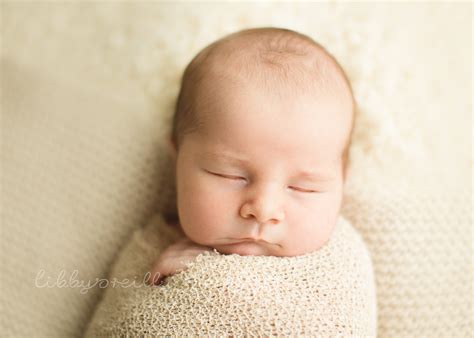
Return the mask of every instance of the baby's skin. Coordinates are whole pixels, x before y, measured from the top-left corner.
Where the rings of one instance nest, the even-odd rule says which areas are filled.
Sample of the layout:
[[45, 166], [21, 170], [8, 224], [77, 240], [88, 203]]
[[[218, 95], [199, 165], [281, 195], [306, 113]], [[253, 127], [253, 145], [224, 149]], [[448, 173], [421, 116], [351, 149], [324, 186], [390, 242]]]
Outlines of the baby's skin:
[[156, 285], [161, 283], [165, 278], [174, 274], [177, 272], [186, 268], [186, 264], [193, 261], [198, 255], [206, 251], [212, 251], [212, 248], [196, 244], [186, 237], [180, 238], [180, 240], [166, 248], [161, 254], [159, 258], [150, 271], [151, 273], [148, 282]]
[[[180, 270], [201, 253], [215, 249], [222, 254], [282, 256], [295, 256], [318, 250], [328, 241], [336, 224], [341, 206], [345, 176], [345, 161], [344, 156], [352, 128], [353, 100], [349, 87], [345, 86], [338, 71], [326, 53], [316, 49], [295, 55], [269, 51], [265, 55], [260, 49], [262, 39], [275, 39], [277, 49], [286, 44], [291, 45], [293, 37], [280, 36], [278, 32], [258, 29], [236, 34], [212, 47], [212, 51], [199, 66], [204, 75], [195, 89], [194, 105], [201, 121], [198, 129], [186, 134], [179, 147], [171, 141], [169, 147], [175, 166], [179, 225], [186, 236], [165, 250], [151, 269], [151, 282], [155, 284]], [[291, 70], [283, 74], [270, 64], [255, 61], [255, 54], [277, 58]], [[309, 74], [319, 78], [325, 76], [326, 80], [311, 81], [299, 79]], [[238, 64], [255, 65], [254, 72], [242, 71]]]

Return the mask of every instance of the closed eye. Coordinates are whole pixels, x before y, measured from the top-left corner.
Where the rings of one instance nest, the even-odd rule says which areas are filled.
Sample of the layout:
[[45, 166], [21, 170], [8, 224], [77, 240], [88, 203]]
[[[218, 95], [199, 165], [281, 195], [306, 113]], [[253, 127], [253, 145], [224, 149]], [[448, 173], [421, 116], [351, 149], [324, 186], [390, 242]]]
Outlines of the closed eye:
[[291, 186], [288, 188], [295, 190], [299, 192], [308, 193], [316, 193], [319, 191], [312, 190], [296, 187]]
[[[220, 177], [236, 181], [241, 180], [247, 181], [246, 180], [244, 177], [229, 175], [214, 173], [206, 170], [209, 174]], [[319, 191], [312, 190], [296, 187], [289, 187], [289, 188], [299, 192], [311, 194], [318, 193]]]
[[221, 174], [208, 171], [211, 174], [220, 177], [228, 179], [237, 180], [247, 180], [244, 178], [239, 176], [229, 175]]
[[[242, 180], [246, 181], [247, 180], [243, 177], [231, 175], [222, 174], [208, 171], [206, 170], [209, 173], [215, 176], [232, 180], [234, 180], [239, 181], [237, 180]], [[320, 191], [311, 190], [298, 187], [290, 186], [289, 188], [298, 192], [307, 193], [317, 193]]]

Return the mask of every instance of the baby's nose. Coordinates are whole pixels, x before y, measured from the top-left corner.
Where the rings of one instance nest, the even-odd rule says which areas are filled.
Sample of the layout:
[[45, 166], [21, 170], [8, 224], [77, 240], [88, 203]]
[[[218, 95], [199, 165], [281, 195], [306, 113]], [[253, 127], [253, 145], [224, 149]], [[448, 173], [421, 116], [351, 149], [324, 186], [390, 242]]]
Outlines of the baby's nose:
[[255, 218], [258, 223], [263, 224], [277, 224], [284, 220], [285, 214], [281, 198], [277, 192], [269, 187], [265, 188], [262, 188], [254, 192], [243, 204], [241, 208], [240, 213], [243, 218]]

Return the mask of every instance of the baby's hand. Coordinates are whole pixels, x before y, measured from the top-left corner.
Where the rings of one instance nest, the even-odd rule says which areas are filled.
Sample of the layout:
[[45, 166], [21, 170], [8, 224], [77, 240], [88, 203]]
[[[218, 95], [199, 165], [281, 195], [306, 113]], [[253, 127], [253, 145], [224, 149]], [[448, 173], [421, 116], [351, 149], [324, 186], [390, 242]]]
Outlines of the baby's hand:
[[158, 285], [166, 277], [174, 274], [179, 270], [183, 270], [187, 267], [185, 264], [192, 261], [200, 254], [206, 251], [212, 251], [212, 248], [196, 244], [186, 237], [185, 237], [166, 248], [161, 254], [151, 270], [151, 274], [148, 283]]

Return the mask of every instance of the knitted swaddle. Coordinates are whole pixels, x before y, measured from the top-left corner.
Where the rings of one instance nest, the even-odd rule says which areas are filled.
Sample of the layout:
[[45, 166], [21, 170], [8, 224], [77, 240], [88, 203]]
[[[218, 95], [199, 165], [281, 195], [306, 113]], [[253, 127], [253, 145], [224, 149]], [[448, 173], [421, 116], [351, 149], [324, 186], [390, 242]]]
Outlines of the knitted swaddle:
[[360, 236], [344, 218], [340, 217], [329, 241], [318, 251], [293, 257], [222, 255], [216, 251], [203, 253], [183, 271], [167, 278], [164, 285], [156, 286], [143, 285], [144, 276], [164, 248], [180, 236], [179, 231], [166, 224], [162, 215], [157, 214], [145, 228], [137, 230], [119, 256], [108, 279], [109, 284], [89, 326], [86, 337], [147, 334], [154, 335], [320, 335], [324, 336], [345, 335], [376, 335], [376, 301], [374, 279], [371, 258]]

